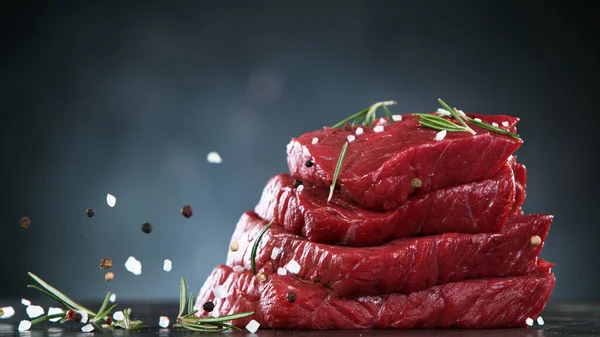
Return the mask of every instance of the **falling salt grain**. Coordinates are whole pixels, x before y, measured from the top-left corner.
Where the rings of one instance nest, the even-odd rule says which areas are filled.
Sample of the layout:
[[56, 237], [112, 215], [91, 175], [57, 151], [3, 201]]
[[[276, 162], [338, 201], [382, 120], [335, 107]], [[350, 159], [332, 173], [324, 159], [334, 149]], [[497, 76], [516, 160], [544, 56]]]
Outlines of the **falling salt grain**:
[[84, 326], [81, 329], [82, 332], [91, 332], [95, 329], [94, 328], [92, 324], [88, 324]]
[[394, 121], [402, 121], [402, 115], [392, 115], [393, 122]]
[[474, 118], [474, 121], [478, 122], [482, 122], [483, 121], [479, 118]]
[[168, 317], [164, 316], [160, 316], [159, 321], [159, 326], [163, 328], [168, 328], [170, 321]]
[[80, 323], [84, 324], [88, 322], [88, 313], [85, 311], [76, 311], [81, 315], [82, 319], [81, 317], [81, 321]]
[[115, 295], [114, 293], [110, 295], [109, 300], [110, 302], [114, 303], [116, 300], [116, 293]]
[[436, 132], [435, 139], [435, 140], [440, 141], [444, 139], [447, 133], [447, 131], [446, 130], [442, 130], [437, 133]]
[[[53, 307], [49, 307], [48, 312], [48, 316], [65, 313], [64, 312], [61, 308]], [[56, 322], [62, 319], [60, 318], [62, 317], [58, 317], [56, 318], [50, 319], [50, 322]]]
[[318, 143], [319, 139], [317, 137], [313, 137], [315, 138], [312, 138], [312, 143], [313, 145]]
[[379, 132], [383, 132], [384, 130], [384, 126], [382, 125], [377, 125], [379, 126], [375, 126], [373, 129], [373, 131], [377, 133]]
[[229, 295], [226, 287], [222, 285], [218, 285], [212, 290], [215, 297], [216, 298], [220, 299], [228, 297]]
[[503, 121], [502, 124], [502, 126], [507, 127], [509, 126], [509, 122], [507, 121]]
[[18, 331], [28, 331], [32, 325], [32, 323], [30, 321], [26, 320], [21, 320], [18, 326]]
[[295, 260], [291, 260], [286, 266], [286, 268], [290, 273], [295, 274], [299, 273], [300, 271], [300, 265]]
[[167, 272], [170, 272], [172, 269], [172, 261], [168, 259], [165, 259], [163, 265], [163, 270]]
[[527, 318], [525, 322], [528, 326], [533, 326], [534, 321], [533, 320], [532, 318]]
[[541, 317], [543, 316], [539, 316], [537, 319], [537, 321], [538, 325], [543, 326], [545, 323], [543, 318]]
[[352, 142], [357, 138], [353, 135], [348, 135], [347, 138], [348, 142]]
[[355, 132], [357, 134], [355, 135], [360, 135], [364, 133], [364, 131], [362, 127], [358, 127]]
[[109, 207], [114, 207], [116, 203], [116, 197], [113, 195], [109, 193], [106, 197], [106, 201]]
[[113, 315], [113, 320], [118, 321], [122, 321], [124, 318], [124, 313], [121, 311], [116, 311]]
[[136, 259], [135, 257], [131, 256], [126, 260], [125, 267], [127, 270], [135, 275], [140, 275], [142, 272], [142, 267], [141, 262]]
[[28, 305], [26, 309], [27, 314], [29, 317], [30, 318], [35, 318], [40, 316], [44, 314], [45, 311], [44, 310], [41, 306], [33, 305]]
[[278, 275], [282, 275], [282, 276], [287, 274], [287, 272], [285, 268], [280, 268], [282, 267], [278, 268], [277, 273]]
[[0, 315], [0, 319], [6, 319], [11, 317], [15, 315], [15, 311], [13, 307], [11, 306], [7, 306], [9, 307], [3, 307], [1, 308], [4, 313], [1, 317]]
[[233, 266], [232, 269], [235, 272], [242, 272], [244, 271], [244, 267], [243, 267], [239, 265], [235, 265], [237, 266]]
[[300, 185], [296, 188], [298, 192], [299, 192], [303, 191], [304, 187], [304, 185]]
[[499, 126], [498, 123], [494, 122], [493, 121], [492, 126], [497, 127]]
[[279, 248], [275, 247], [276, 248], [273, 248], [271, 255], [271, 259], [275, 260], [279, 254], [281, 250]]
[[440, 108], [437, 109], [437, 114], [444, 116], [451, 116], [451, 113], [448, 111], [444, 109]]
[[246, 329], [251, 333], [255, 333], [258, 329], [260, 326], [260, 325], [256, 320], [252, 320], [246, 325]]
[[214, 151], [207, 153], [207, 160], [209, 163], [218, 164], [222, 163], [222, 159], [220, 155], [216, 152]]
[[30, 306], [31, 304], [32, 303], [28, 300], [23, 298], [21, 300], [21, 304], [23, 304], [25, 306]]

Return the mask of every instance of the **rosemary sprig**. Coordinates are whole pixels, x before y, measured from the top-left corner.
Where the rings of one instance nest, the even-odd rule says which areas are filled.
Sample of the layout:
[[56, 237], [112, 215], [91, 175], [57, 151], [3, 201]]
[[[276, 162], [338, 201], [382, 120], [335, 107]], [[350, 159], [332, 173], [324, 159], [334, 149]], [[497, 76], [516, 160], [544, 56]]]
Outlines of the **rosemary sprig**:
[[484, 123], [468, 117], [468, 121], [471, 123], [488, 130], [502, 134], [507, 135], [518, 140], [520, 140], [521, 139], [519, 135], [519, 134], [511, 132], [507, 130]]
[[[108, 292], [97, 313], [85, 307], [72, 299], [49, 284], [33, 273], [29, 272], [28, 274], [38, 285], [27, 285], [28, 288], [35, 289], [53, 299], [69, 310], [88, 313], [89, 323], [98, 329], [105, 328], [123, 328], [128, 330], [137, 329], [145, 327], [142, 321], [131, 321], [129, 317], [130, 308], [123, 310], [128, 313], [123, 321], [117, 321], [110, 325], [102, 325], [117, 305], [108, 306], [111, 293]], [[35, 324], [41, 323], [54, 318], [61, 318], [60, 322], [63, 323], [69, 320], [66, 316], [67, 312], [57, 314], [41, 316], [37, 318], [30, 323]]]
[[274, 220], [271, 220], [268, 224], [264, 226], [258, 234], [255, 240], [251, 251], [251, 255], [250, 259], [251, 263], [251, 270], [253, 274], [256, 274], [256, 263], [255, 261], [258, 248], [259, 245], [263, 235], [272, 224]]
[[443, 101], [442, 99], [438, 98], [438, 102], [448, 111], [449, 111], [452, 116], [461, 123], [466, 130], [472, 134], [476, 134], [476, 132], [468, 126], [466, 122], [458, 112]]
[[468, 132], [468, 130], [462, 126], [456, 124], [449, 120], [439, 116], [427, 114], [419, 113], [415, 113], [414, 116], [420, 117], [419, 123], [423, 126], [438, 130], [445, 130], [449, 132]]
[[[222, 332], [232, 329], [237, 330], [241, 330], [230, 323], [230, 321], [251, 316], [255, 312], [247, 312], [216, 317], [196, 317], [194, 316], [198, 311], [193, 309], [193, 302], [194, 296], [192, 292], [188, 297], [187, 292], [187, 286], [184, 278], [182, 276], [180, 283], [180, 312], [177, 319], [177, 322], [174, 326], [197, 332], [207, 332], [211, 333]], [[187, 314], [183, 314], [186, 310], [187, 306]]]
[[330, 192], [327, 201], [328, 202], [330, 201], [334, 193], [336, 183], [338, 179], [345, 157], [349, 142], [345, 142], [340, 153], [334, 174], [330, 188]]
[[394, 123], [393, 117], [391, 113], [387, 107], [398, 103], [395, 101], [381, 101], [383, 102], [378, 102], [363, 110], [351, 115], [335, 124], [330, 127], [333, 128], [337, 128], [343, 126], [350, 121], [353, 126], [359, 124], [361, 120], [363, 120], [362, 124], [368, 126], [372, 126], [375, 120], [376, 114], [377, 109], [381, 107], [385, 111], [390, 123]]

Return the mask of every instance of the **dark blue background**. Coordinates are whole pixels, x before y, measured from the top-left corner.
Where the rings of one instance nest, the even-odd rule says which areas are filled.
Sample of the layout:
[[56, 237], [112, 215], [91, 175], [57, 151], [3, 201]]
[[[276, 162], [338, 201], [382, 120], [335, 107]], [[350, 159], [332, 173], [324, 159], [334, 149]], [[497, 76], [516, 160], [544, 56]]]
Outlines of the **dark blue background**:
[[[224, 261], [232, 231], [241, 212], [254, 207], [268, 178], [286, 170], [285, 147], [291, 137], [332, 123], [379, 100], [398, 100], [394, 113], [435, 110], [438, 96], [466, 111], [520, 116], [519, 131], [526, 141], [517, 154], [530, 173], [525, 211], [557, 215], [542, 256], [556, 262], [557, 283], [554, 298], [600, 300], [599, 276], [594, 261], [599, 257], [597, 216], [598, 166], [597, 143], [598, 36], [593, 33], [596, 9], [551, 1], [338, 1], [266, 2], [226, 1], [153, 4], [149, 2], [14, 3], [1, 5], [3, 50], [0, 54], [0, 87], [2, 168], [0, 221], [1, 275], [0, 297], [35, 297], [25, 286], [29, 269], [79, 299], [101, 297], [106, 290], [114, 290], [121, 299], [177, 299], [179, 276], [185, 276], [192, 287], [198, 289], [214, 266]], [[114, 258], [116, 278], [107, 285], [97, 264], [104, 255]], [[143, 262], [143, 275], [133, 277], [122, 265], [131, 254]], [[224, 158], [220, 165], [206, 163], [206, 153], [215, 150]], [[194, 217], [185, 220], [178, 209], [189, 203], [194, 207]], [[27, 231], [19, 227], [19, 219], [26, 214], [34, 220]], [[155, 225], [152, 234], [144, 235], [139, 228], [145, 220]], [[173, 259], [174, 271], [165, 274], [161, 264], [165, 258]], [[116, 208], [108, 208], [105, 199], [107, 192], [117, 196]], [[86, 207], [96, 208], [97, 215], [88, 219], [84, 213]]]

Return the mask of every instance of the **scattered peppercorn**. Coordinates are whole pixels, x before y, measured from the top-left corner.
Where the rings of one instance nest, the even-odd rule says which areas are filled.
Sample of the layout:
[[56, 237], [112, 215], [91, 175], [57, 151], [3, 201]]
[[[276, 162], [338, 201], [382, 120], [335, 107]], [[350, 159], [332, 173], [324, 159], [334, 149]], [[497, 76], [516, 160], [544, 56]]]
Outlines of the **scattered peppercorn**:
[[264, 273], [260, 272], [256, 275], [256, 276], [259, 281], [262, 282], [266, 281], [267, 277]]
[[76, 312], [72, 310], [68, 310], [66, 314], [66, 318], [70, 320], [72, 320], [75, 313]]
[[31, 219], [29, 217], [25, 216], [26, 217], [22, 217], [20, 221], [20, 226], [23, 228], [27, 228], [29, 227], [31, 223]]
[[88, 217], [93, 217], [95, 214], [95, 210], [91, 208], [87, 208], [85, 212]]
[[147, 234], [151, 233], [152, 229], [152, 225], [148, 222], [144, 222], [141, 227], [143, 232]]
[[344, 124], [344, 130], [347, 131], [352, 131], [352, 125], [348, 122]]
[[531, 245], [535, 247], [540, 245], [542, 241], [540, 236], [536, 235], [535, 235], [531, 237], [530, 241]]
[[102, 257], [100, 264], [100, 268], [104, 269], [108, 269], [112, 267], [112, 259], [108, 258], [109, 257], [104, 257], [103, 259]]
[[230, 250], [234, 252], [238, 250], [239, 248], [239, 244], [235, 241], [230, 244]]
[[203, 304], [203, 310], [208, 311], [206, 312], [211, 312], [213, 311], [215, 306], [213, 302], [209, 301]]
[[422, 185], [422, 181], [418, 178], [413, 178], [411, 182], [411, 186], [416, 189], [416, 188], [420, 188]]
[[287, 301], [290, 303], [294, 303], [296, 301], [297, 297], [296, 293], [294, 292], [288, 292], [286, 296]]
[[113, 272], [110, 272], [106, 273], [105, 277], [105, 281], [108, 282], [112, 281], [114, 279], [114, 275], [115, 276]]
[[305, 162], [305, 166], [310, 168], [311, 167], [313, 166], [313, 162], [309, 160]]
[[185, 205], [181, 210], [182, 215], [187, 218], [189, 218], [191, 217], [193, 213], [192, 209], [190, 205]]
[[295, 179], [293, 183], [293, 187], [296, 188], [301, 185], [303, 185], [303, 182], [301, 180]]
[[75, 312], [72, 314], [72, 318], [69, 318], [72, 320], [78, 323], [80, 323], [82, 320], [82, 316], [79, 312]]
[[105, 324], [110, 326], [112, 324], [113, 320], [111, 317], [107, 317], [105, 323]]

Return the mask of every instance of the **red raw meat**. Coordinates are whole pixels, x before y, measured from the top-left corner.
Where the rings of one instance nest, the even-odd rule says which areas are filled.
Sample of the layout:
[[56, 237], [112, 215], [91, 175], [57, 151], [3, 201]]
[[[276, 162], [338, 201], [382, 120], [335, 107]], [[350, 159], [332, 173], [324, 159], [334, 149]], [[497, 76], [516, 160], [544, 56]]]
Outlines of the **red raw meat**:
[[513, 173], [515, 181], [516, 190], [514, 206], [510, 214], [517, 215], [522, 215], [523, 213], [522, 206], [525, 200], [526, 196], [526, 188], [527, 174], [525, 165], [516, 162], [516, 156], [511, 156], [508, 162], [511, 166]]

